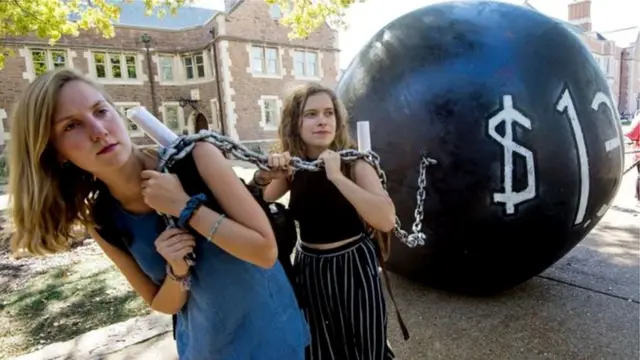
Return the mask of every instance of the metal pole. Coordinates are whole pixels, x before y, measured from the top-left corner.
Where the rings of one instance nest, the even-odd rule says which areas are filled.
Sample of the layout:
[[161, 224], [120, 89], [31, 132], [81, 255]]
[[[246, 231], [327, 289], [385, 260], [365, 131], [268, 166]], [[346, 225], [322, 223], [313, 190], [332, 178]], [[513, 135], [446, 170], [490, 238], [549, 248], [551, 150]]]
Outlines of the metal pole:
[[148, 80], [149, 78], [151, 96], [152, 106], [151, 112], [154, 116], [158, 117], [157, 111], [158, 111], [157, 101], [156, 97], [155, 88], [154, 78], [152, 70], [152, 66], [151, 62], [152, 62], [150, 51], [150, 43], [151, 39], [148, 34], [144, 33], [141, 38], [142, 42], [145, 44], [146, 52], [146, 59], [148, 75]]

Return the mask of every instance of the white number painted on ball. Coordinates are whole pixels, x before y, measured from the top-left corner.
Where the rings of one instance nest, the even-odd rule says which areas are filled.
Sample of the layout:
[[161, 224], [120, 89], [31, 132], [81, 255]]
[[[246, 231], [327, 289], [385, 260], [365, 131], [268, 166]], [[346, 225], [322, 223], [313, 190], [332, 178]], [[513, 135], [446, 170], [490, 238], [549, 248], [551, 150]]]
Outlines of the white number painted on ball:
[[577, 212], [575, 217], [574, 224], [580, 224], [584, 219], [589, 198], [590, 187], [589, 164], [584, 136], [571, 95], [568, 89], [565, 89], [560, 96], [556, 105], [556, 110], [562, 113], [566, 113], [573, 131], [574, 139], [576, 143], [579, 161], [580, 179], [580, 192]]
[[[502, 145], [504, 156], [503, 168], [504, 176], [503, 184], [504, 188], [504, 193], [493, 193], [494, 202], [504, 203], [507, 215], [515, 213], [515, 206], [536, 196], [536, 180], [533, 153], [528, 149], [513, 141], [513, 132], [514, 122], [531, 130], [531, 121], [513, 107], [513, 101], [511, 95], [505, 95], [503, 98], [503, 110], [488, 120], [489, 124], [488, 129], [489, 135]], [[514, 152], [523, 156], [526, 161], [527, 187], [521, 191], [513, 191], [513, 183], [514, 161], [513, 156]], [[496, 127], [503, 122], [505, 123], [505, 135], [503, 136], [496, 131]]]

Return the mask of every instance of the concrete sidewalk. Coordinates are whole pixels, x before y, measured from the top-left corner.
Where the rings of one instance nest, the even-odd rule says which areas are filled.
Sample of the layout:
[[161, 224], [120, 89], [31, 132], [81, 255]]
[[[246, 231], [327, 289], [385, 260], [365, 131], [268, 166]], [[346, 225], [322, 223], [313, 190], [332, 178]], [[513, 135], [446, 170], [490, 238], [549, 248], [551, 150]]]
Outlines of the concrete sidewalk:
[[[615, 203], [598, 226], [582, 243], [556, 264], [539, 276], [500, 296], [486, 299], [464, 297], [434, 290], [390, 274], [396, 298], [412, 337], [404, 343], [393, 310], [389, 311], [389, 337], [398, 359], [409, 360], [437, 359], [470, 360], [531, 360], [535, 359], [572, 360], [592, 359], [633, 360], [640, 358], [640, 304], [640, 207], [636, 207], [633, 192], [635, 174], [628, 174], [625, 178]], [[67, 343], [48, 346], [38, 352], [17, 358], [21, 360], [64, 359], [98, 359], [113, 360], [138, 359], [163, 360], [176, 359], [175, 345], [171, 336], [169, 316], [152, 315], [146, 318], [136, 319], [83, 335]]]

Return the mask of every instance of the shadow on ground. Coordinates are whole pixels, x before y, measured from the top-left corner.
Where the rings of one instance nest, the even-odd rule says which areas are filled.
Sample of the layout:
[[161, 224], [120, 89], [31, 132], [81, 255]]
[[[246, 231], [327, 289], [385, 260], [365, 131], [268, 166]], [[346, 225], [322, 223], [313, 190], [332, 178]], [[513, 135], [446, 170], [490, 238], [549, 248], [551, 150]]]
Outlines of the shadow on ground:
[[612, 207], [595, 229], [575, 248], [559, 261], [540, 275], [495, 297], [468, 297], [435, 290], [392, 274], [392, 282], [399, 306], [413, 338], [403, 342], [392, 307], [389, 305], [389, 336], [398, 358], [414, 360], [461, 359], [469, 360], [482, 359], [552, 359], [556, 360], [593, 359], [638, 359], [640, 343], [639, 295], [640, 291], [640, 221], [636, 210], [630, 207]]
[[5, 357], [33, 349], [41, 345], [68, 340], [95, 328], [122, 321], [148, 312], [147, 307], [136, 294], [129, 290], [120, 275], [107, 269], [93, 272], [89, 268], [76, 265], [66, 265], [32, 279], [24, 288], [0, 296], [0, 311], [2, 320], [0, 324], [1, 341], [0, 350]]

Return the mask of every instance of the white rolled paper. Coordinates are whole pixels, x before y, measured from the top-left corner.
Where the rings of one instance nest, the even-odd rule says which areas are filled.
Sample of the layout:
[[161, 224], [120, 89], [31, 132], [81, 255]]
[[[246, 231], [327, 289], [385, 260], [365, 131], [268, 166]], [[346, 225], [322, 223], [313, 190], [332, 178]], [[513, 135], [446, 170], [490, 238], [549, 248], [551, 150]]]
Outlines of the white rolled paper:
[[358, 150], [362, 152], [371, 151], [371, 143], [370, 132], [369, 121], [357, 121], [357, 132]]
[[161, 146], [165, 147], [169, 146], [179, 137], [163, 123], [152, 114], [146, 110], [146, 108], [141, 106], [137, 106], [126, 111], [126, 116], [146, 133], [150, 137]]

